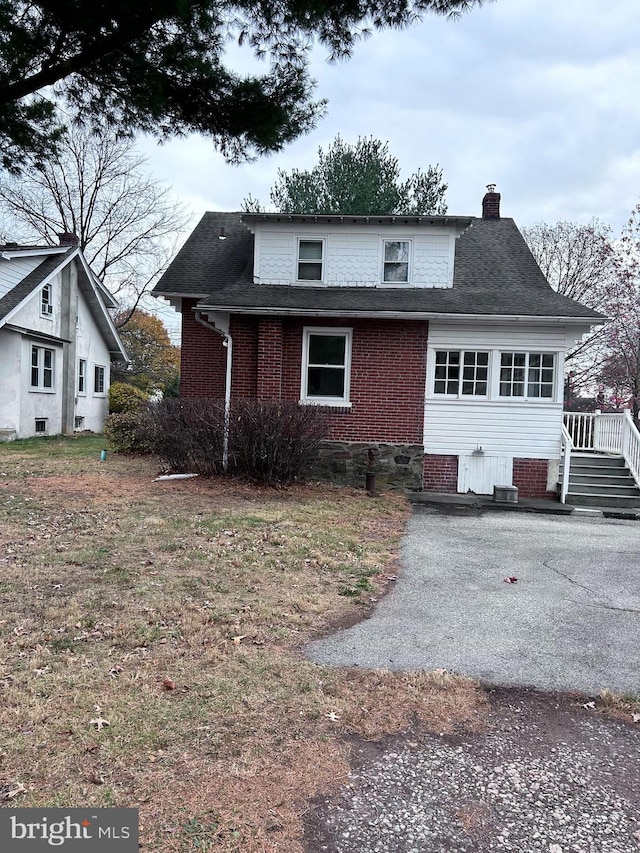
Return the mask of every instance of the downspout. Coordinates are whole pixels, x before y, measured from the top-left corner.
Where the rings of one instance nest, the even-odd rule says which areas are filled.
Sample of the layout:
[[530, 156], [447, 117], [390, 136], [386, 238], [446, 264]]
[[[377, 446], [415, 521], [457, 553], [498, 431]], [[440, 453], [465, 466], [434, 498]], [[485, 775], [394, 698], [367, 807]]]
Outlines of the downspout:
[[194, 313], [195, 319], [199, 324], [221, 336], [223, 339], [223, 345], [226, 349], [226, 369], [225, 384], [224, 417], [223, 444], [222, 463], [225, 473], [228, 469], [230, 416], [231, 394], [232, 362], [232, 357], [233, 345], [232, 338], [229, 332], [219, 328], [203, 318], [201, 311], [197, 310]]

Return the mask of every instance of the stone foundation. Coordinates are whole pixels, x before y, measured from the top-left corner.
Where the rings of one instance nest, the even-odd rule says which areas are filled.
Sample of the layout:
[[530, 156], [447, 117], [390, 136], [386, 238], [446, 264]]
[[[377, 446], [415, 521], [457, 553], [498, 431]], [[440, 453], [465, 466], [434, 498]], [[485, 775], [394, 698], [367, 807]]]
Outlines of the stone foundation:
[[423, 445], [407, 445], [403, 444], [326, 441], [321, 444], [317, 462], [311, 471], [311, 475], [337, 484], [364, 487], [367, 473], [372, 472], [376, 475], [376, 487], [405, 488], [415, 489], [422, 487], [423, 465]]

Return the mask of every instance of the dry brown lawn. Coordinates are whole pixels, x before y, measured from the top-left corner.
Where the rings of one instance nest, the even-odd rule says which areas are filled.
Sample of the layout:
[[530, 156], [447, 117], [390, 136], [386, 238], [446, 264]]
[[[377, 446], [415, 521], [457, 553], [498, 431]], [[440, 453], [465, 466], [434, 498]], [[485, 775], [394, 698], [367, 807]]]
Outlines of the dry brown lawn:
[[333, 792], [348, 777], [351, 736], [373, 739], [418, 725], [439, 733], [480, 723], [487, 706], [475, 683], [440, 672], [400, 674], [321, 667], [306, 661], [300, 650], [307, 639], [363, 617], [397, 572], [396, 553], [408, 510], [403, 497], [387, 493], [374, 500], [361, 491], [311, 483], [276, 492], [227, 479], [156, 482], [154, 462], [111, 455], [101, 464], [99, 436], [0, 444], [0, 797], [6, 806], [127, 806], [140, 808], [142, 847], [152, 851], [281, 851], [299, 853], [303, 850], [303, 817], [314, 795]]

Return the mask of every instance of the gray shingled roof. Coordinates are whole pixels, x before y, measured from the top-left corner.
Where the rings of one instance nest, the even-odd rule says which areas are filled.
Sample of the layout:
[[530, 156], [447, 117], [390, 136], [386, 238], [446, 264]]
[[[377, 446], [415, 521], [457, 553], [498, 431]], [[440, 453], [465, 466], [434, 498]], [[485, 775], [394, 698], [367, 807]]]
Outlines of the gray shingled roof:
[[[255, 285], [252, 277], [253, 237], [242, 221], [240, 213], [206, 213], [154, 289], [154, 294], [198, 297], [202, 306], [211, 309], [245, 311], [268, 311], [336, 313], [378, 313], [399, 315], [432, 314], [551, 317], [559, 317], [596, 322], [605, 318], [593, 310], [555, 292], [547, 282], [513, 220], [509, 218], [493, 219], [472, 218], [470, 227], [457, 239], [453, 288], [405, 288], [286, 285]], [[222, 228], [227, 239], [219, 240]]]

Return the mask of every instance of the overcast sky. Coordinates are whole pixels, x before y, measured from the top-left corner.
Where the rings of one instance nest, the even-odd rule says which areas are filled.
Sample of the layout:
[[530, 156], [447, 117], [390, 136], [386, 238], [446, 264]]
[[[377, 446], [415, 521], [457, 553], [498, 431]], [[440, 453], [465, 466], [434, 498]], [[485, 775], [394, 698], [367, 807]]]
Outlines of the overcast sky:
[[449, 214], [478, 215], [486, 184], [495, 183], [502, 196], [502, 215], [513, 217], [519, 226], [562, 220], [585, 222], [597, 217], [620, 230], [640, 196], [640, 10], [635, 0], [497, 0], [475, 9], [455, 21], [427, 16], [420, 25], [401, 31], [383, 31], [357, 46], [352, 60], [331, 65], [325, 62], [326, 51], [316, 49], [311, 73], [317, 81], [317, 96], [329, 99], [328, 114], [313, 131], [274, 156], [241, 166], [227, 165], [206, 140], [192, 137], [158, 147], [152, 140], [143, 144], [154, 176], [171, 184], [176, 195], [188, 203], [193, 213], [192, 226], [206, 210], [238, 210], [248, 193], [266, 204], [278, 169], [309, 168], [316, 162], [318, 146], [327, 147], [338, 133], [348, 142], [370, 135], [388, 142], [391, 153], [399, 159], [403, 177], [436, 162], [444, 169]]

